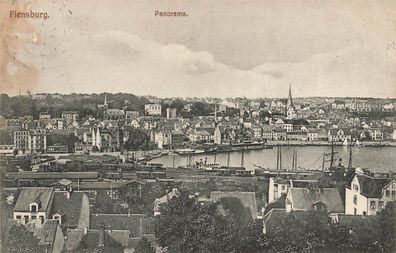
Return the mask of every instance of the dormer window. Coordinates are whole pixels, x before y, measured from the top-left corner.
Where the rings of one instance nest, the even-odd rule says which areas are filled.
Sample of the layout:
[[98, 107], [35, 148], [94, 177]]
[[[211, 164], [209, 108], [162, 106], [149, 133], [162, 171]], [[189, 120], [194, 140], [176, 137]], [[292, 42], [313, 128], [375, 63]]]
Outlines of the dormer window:
[[38, 209], [38, 204], [34, 202], [30, 204], [30, 212], [35, 213], [37, 212], [39, 208]]
[[62, 222], [62, 215], [58, 213], [55, 213], [52, 217], [53, 219], [58, 221], [60, 225]]

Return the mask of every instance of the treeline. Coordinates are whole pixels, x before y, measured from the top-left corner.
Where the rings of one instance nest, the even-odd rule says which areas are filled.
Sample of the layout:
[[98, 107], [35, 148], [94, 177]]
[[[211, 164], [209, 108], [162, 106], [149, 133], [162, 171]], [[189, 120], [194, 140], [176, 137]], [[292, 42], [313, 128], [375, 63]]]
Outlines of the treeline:
[[[80, 118], [90, 115], [99, 118], [103, 118], [103, 110], [97, 106], [104, 103], [105, 94], [74, 94], [63, 95], [63, 99], [53, 98], [49, 95], [46, 99], [40, 100], [35, 100], [30, 96], [15, 96], [11, 97], [6, 94], [0, 94], [0, 115], [6, 118], [16, 118], [29, 115], [33, 116], [34, 119], [38, 119], [40, 112], [49, 112], [53, 118], [57, 118], [61, 117], [62, 111], [78, 111]], [[202, 102], [192, 102], [189, 108], [184, 107], [189, 103], [180, 99], [176, 99], [170, 103], [164, 103], [164, 100], [160, 101], [162, 108], [162, 116], [166, 116], [166, 108], [177, 108], [177, 117], [182, 117], [189, 118], [199, 116], [208, 116], [214, 113], [214, 104]], [[116, 94], [107, 94], [107, 98], [108, 108], [121, 109], [132, 111], [138, 111], [140, 115], [144, 115], [144, 105], [150, 103], [148, 99], [144, 97], [139, 97], [132, 94], [118, 93]], [[239, 113], [239, 110], [228, 108], [226, 113], [218, 112], [218, 116], [232, 116]]]
[[[102, 111], [97, 105], [104, 103], [105, 93], [101, 94], [90, 94], [92, 95], [77, 94], [63, 95], [63, 99], [54, 99], [49, 96], [43, 100], [35, 100], [28, 96], [18, 96], [10, 97], [6, 94], [0, 94], [0, 114], [5, 118], [16, 118], [28, 115], [32, 115], [34, 119], [38, 118], [40, 112], [48, 111], [53, 117], [61, 117], [62, 111], [77, 111], [82, 118], [88, 115], [100, 118], [103, 116]], [[138, 97], [132, 94], [118, 93], [116, 94], [107, 94], [107, 99], [109, 108], [124, 109], [124, 110], [139, 111], [142, 115], [144, 112], [144, 104], [149, 103], [147, 99], [143, 97]]]

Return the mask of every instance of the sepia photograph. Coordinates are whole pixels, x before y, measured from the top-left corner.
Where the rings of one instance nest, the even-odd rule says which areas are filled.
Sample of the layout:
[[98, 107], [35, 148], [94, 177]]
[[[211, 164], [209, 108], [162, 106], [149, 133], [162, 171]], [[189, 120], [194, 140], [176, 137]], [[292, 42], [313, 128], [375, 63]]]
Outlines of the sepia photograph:
[[0, 253], [392, 253], [396, 252], [396, 0], [131, 0], [0, 0]]

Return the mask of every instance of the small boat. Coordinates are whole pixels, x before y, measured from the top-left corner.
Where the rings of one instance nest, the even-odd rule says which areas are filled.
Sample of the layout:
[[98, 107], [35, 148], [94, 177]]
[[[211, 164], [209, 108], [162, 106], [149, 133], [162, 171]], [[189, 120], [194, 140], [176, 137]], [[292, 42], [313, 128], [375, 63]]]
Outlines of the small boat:
[[176, 150], [175, 152], [180, 155], [186, 155], [201, 154], [205, 153], [205, 150], [201, 149], [197, 150], [193, 149], [179, 149], [181, 150]]

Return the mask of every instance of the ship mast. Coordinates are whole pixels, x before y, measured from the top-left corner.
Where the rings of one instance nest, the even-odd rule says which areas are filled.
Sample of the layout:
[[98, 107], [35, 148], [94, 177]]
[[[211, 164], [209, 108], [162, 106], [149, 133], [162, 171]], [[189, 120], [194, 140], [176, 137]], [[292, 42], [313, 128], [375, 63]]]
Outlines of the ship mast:
[[332, 137], [331, 148], [331, 153], [330, 164], [330, 168], [334, 167], [333, 166], [334, 154], [334, 141]]
[[352, 168], [352, 145], [350, 145], [349, 152], [349, 157], [348, 168]]

